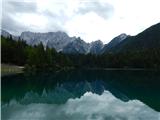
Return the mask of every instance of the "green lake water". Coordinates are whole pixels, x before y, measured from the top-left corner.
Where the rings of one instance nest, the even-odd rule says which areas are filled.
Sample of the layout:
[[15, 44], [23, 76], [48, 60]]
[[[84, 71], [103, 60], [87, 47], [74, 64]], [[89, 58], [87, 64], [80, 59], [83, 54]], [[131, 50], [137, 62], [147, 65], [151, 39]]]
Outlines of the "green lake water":
[[1, 77], [1, 112], [2, 120], [160, 120], [160, 71], [146, 70], [72, 70], [68, 71], [54, 72], [47, 73], [29, 74], [25, 73], [21, 74], [6, 76]]

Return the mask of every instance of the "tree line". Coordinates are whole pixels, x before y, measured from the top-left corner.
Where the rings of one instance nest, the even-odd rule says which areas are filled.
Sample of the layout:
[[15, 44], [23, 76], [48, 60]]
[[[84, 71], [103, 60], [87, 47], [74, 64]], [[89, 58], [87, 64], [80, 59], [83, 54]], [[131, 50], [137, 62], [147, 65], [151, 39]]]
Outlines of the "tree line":
[[16, 41], [12, 39], [12, 37], [5, 38], [1, 35], [1, 62], [3, 63], [19, 65], [25, 66], [26, 69], [31, 70], [53, 70], [71, 68], [160, 68], [160, 50], [159, 48], [151, 49], [146, 49], [135, 51], [130, 51], [122, 53], [108, 53], [100, 55], [86, 54], [88, 55], [80, 54], [64, 54], [60, 52], [58, 54], [54, 48], [52, 48], [44, 47], [42, 43], [39, 44], [34, 46], [27, 45], [25, 41], [21, 40], [20, 39]]

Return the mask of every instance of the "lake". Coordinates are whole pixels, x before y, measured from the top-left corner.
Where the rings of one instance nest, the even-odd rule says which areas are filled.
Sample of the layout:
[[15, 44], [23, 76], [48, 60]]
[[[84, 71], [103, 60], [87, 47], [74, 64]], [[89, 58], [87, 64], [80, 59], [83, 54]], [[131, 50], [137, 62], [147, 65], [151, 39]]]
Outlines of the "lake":
[[6, 76], [1, 77], [1, 112], [2, 120], [160, 120], [160, 71], [148, 70], [72, 70], [68, 71], [52, 72], [45, 73], [29, 74], [25, 73], [21, 74]]

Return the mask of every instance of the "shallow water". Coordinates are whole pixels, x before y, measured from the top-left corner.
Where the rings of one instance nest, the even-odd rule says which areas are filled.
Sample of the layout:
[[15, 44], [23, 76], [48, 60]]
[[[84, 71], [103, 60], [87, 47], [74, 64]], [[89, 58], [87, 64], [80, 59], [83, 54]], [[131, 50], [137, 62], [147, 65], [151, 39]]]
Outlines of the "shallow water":
[[118, 70], [120, 71], [90, 70], [77, 70], [75, 71], [64, 71], [57, 73], [41, 73], [33, 75], [23, 74], [2, 77], [2, 120], [160, 120], [160, 76], [159, 71], [126, 71]]

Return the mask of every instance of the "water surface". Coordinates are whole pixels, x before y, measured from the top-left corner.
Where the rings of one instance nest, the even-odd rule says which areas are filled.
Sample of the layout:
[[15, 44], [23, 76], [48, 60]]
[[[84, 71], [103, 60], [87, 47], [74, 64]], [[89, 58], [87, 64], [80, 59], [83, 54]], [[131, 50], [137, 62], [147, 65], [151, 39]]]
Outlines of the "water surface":
[[70, 71], [63, 71], [55, 73], [41, 73], [32, 75], [28, 74], [20, 74], [9, 76], [4, 76], [1, 81], [2, 87], [2, 119], [5, 120], [73, 120], [118, 120], [160, 120], [160, 71], [145, 71], [109, 70], [72, 70]]

